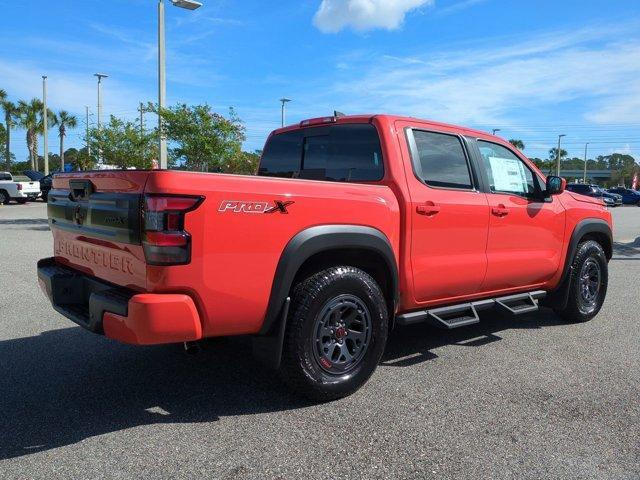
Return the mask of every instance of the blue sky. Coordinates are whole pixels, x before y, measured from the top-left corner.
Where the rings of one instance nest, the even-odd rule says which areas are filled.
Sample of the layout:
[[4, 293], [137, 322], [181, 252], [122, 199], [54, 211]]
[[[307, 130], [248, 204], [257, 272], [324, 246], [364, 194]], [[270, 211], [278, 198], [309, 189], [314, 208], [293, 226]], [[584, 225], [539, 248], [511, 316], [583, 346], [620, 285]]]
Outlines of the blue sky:
[[[615, 151], [638, 154], [640, 149], [640, 5], [637, 0], [536, 0], [309, 0], [287, 1], [247, 0], [203, 0], [204, 6], [195, 13], [167, 5], [168, 102], [208, 103], [221, 113], [233, 105], [247, 127], [246, 149], [261, 148], [268, 132], [280, 125], [279, 97], [289, 96], [288, 123], [338, 110], [348, 113], [399, 113], [485, 129], [500, 128], [500, 135], [524, 139], [528, 156], [545, 156], [560, 132], [566, 134], [565, 144], [571, 155], [582, 156], [585, 142], [590, 141], [590, 157]], [[109, 73], [104, 85], [104, 113], [133, 119], [139, 102], [157, 100], [156, 4], [154, 0], [69, 1], [0, 1], [0, 84], [14, 100], [41, 96], [41, 74], [49, 77], [49, 106], [55, 110], [66, 109], [84, 118], [84, 106], [89, 104], [95, 116], [96, 92], [94, 72]], [[13, 151], [19, 161], [28, 156], [23, 131], [13, 133]], [[69, 134], [68, 146], [81, 146], [81, 128]], [[57, 137], [51, 132], [50, 151], [57, 151]]]

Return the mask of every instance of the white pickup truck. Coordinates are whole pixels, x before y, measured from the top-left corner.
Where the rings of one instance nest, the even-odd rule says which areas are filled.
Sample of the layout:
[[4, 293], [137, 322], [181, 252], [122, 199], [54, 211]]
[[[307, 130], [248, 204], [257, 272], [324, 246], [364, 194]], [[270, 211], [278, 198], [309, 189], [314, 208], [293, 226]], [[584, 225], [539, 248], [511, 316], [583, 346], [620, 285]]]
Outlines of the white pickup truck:
[[29, 200], [34, 200], [41, 194], [40, 185], [38, 181], [20, 182], [14, 181], [12, 175], [8, 172], [0, 172], [0, 204], [8, 204], [12, 199], [20, 203], [25, 203]]

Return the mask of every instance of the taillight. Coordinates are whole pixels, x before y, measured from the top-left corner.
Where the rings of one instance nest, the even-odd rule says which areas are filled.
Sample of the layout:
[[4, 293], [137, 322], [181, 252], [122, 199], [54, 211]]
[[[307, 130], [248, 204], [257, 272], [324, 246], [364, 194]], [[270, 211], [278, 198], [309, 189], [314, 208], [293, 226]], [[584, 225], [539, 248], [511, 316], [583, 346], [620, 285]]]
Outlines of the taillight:
[[199, 196], [178, 196], [146, 195], [143, 210], [143, 221], [144, 225], [143, 244], [146, 262], [151, 265], [174, 265], [189, 264], [191, 257], [191, 236], [184, 228], [185, 213], [196, 209], [204, 199]]
[[23, 189], [23, 185], [19, 183], [15, 185], [17, 186], [16, 187], [18, 191], [22, 190]]

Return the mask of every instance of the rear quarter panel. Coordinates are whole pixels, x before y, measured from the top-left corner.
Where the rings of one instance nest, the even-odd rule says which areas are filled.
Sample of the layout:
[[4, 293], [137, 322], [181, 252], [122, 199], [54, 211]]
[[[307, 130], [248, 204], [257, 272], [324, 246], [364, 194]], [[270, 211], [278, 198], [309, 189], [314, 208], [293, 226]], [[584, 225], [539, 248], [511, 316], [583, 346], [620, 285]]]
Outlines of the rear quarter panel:
[[[209, 336], [258, 333], [264, 319], [276, 268], [282, 252], [291, 238], [304, 229], [324, 224], [343, 224], [364, 225], [376, 228], [387, 236], [397, 258], [398, 254], [400, 217], [398, 203], [391, 189], [385, 186], [214, 174], [175, 172], [155, 172], [147, 182], [145, 193], [183, 194], [194, 191], [206, 197], [200, 208], [186, 215], [185, 228], [192, 236], [192, 259], [190, 265], [166, 267], [147, 266], [147, 289], [152, 292], [179, 291], [190, 294], [195, 300], [203, 318], [203, 334]], [[266, 202], [273, 206], [275, 200], [293, 202], [287, 206], [287, 213], [251, 213], [220, 208], [228, 201], [247, 202]]]

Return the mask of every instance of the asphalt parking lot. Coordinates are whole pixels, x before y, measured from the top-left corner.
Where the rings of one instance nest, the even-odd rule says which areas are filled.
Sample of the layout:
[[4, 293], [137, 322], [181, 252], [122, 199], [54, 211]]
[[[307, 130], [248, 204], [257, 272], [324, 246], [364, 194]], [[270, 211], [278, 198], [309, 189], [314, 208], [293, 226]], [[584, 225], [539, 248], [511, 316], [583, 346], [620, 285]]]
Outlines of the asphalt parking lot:
[[479, 325], [447, 332], [419, 325], [394, 332], [381, 366], [363, 390], [346, 399], [323, 405], [310, 405], [290, 393], [273, 374], [254, 362], [245, 339], [216, 340], [205, 344], [201, 355], [187, 356], [179, 346], [129, 347], [89, 333], [54, 312], [36, 284], [35, 261], [51, 254], [52, 244], [43, 203], [0, 206], [0, 476], [4, 478], [283, 478], [332, 479], [379, 478], [532, 479], [549, 478], [636, 479], [640, 477], [640, 221], [640, 207], [613, 209], [616, 245], [610, 267], [609, 293], [602, 312], [588, 324], [566, 325], [549, 310], [514, 319], [488, 313]]

